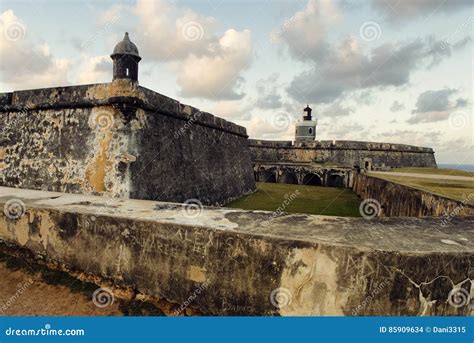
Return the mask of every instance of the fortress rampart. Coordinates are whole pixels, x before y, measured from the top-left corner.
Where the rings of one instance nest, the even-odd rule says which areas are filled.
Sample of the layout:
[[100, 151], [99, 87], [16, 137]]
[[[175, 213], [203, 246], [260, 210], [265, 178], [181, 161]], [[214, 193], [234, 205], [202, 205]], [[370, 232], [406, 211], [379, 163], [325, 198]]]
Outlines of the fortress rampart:
[[316, 163], [325, 165], [342, 166], [353, 168], [354, 166], [365, 168], [368, 162], [373, 167], [377, 168], [382, 167], [437, 167], [434, 155], [434, 151], [430, 148], [399, 144], [373, 142], [353, 141], [321, 141], [298, 143], [293, 143], [290, 141], [279, 141], [257, 140], [250, 139], [249, 144], [253, 163], [261, 162]]
[[142, 87], [130, 80], [119, 79], [109, 83], [18, 91], [0, 94], [0, 124], [2, 128], [0, 139], [0, 185], [23, 188], [76, 193], [99, 194], [133, 198], [183, 202], [188, 199], [197, 199], [205, 204], [224, 204], [244, 194], [251, 192], [255, 189], [245, 128]]
[[193, 218], [184, 217], [181, 204], [37, 191], [0, 187], [0, 206], [10, 199], [24, 202], [26, 211], [20, 218], [9, 218], [0, 210], [0, 246], [9, 245], [17, 251], [22, 248], [40, 260], [64, 265], [66, 269], [111, 281], [116, 285], [177, 304], [176, 308], [190, 307], [209, 315], [471, 315], [471, 306], [451, 306], [453, 294], [474, 295], [470, 280], [470, 266], [473, 260], [474, 218], [453, 218], [444, 225], [441, 218], [395, 218], [371, 219], [285, 214], [275, 217], [271, 212], [216, 208], [204, 208], [200, 216]]

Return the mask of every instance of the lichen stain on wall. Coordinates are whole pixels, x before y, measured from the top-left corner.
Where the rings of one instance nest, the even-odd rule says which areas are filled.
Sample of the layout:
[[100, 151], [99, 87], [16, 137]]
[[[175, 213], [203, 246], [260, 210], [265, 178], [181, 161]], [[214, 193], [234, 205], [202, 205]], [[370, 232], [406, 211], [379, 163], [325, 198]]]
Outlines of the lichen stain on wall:
[[113, 163], [109, 157], [109, 150], [112, 138], [112, 132], [106, 132], [103, 137], [99, 138], [99, 145], [98, 154], [96, 154], [92, 160], [88, 165], [86, 171], [86, 176], [89, 183], [93, 190], [94, 191], [100, 193], [106, 191], [105, 181], [105, 177], [108, 171], [109, 172], [111, 168]]
[[129, 96], [136, 97], [143, 100], [146, 98], [143, 93], [139, 91], [138, 84], [134, 82], [127, 80], [123, 80], [117, 79], [110, 83], [104, 84], [99, 84], [91, 86], [87, 91], [86, 98], [98, 100], [105, 99], [116, 96]]
[[283, 288], [283, 292], [289, 291], [290, 301], [280, 308], [281, 315], [317, 315], [321, 316], [334, 315], [343, 315], [343, 309], [347, 300], [347, 295], [338, 291], [337, 286], [337, 264], [331, 257], [324, 253], [319, 249], [294, 249], [287, 259], [286, 267], [281, 276], [281, 284]]

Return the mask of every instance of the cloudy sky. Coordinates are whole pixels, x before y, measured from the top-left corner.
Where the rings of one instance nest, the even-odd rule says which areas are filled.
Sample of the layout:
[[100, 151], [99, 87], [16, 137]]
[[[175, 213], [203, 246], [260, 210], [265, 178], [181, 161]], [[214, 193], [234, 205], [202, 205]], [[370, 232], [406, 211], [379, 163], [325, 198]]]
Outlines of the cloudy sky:
[[294, 122], [299, 119], [306, 104], [311, 104], [319, 121], [318, 139], [372, 140], [434, 147], [438, 163], [474, 164], [473, 89], [473, 7], [470, 0], [351, 0], [226, 1], [220, 0], [184, 1], [163, 0], [89, 1], [0, 0], [0, 91], [103, 82], [110, 82], [112, 75], [110, 54], [126, 30], [139, 48], [141, 56], [139, 81], [141, 85], [245, 126], [251, 138], [292, 139]]

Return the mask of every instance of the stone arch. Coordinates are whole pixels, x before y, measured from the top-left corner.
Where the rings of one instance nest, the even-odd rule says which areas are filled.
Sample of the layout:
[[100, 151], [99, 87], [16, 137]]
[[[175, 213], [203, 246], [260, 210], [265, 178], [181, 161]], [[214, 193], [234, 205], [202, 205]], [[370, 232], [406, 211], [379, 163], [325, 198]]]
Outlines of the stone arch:
[[344, 181], [342, 176], [338, 174], [333, 174], [328, 177], [328, 186], [333, 187], [344, 187]]
[[294, 172], [287, 171], [283, 171], [279, 179], [280, 184], [281, 183], [292, 184], [298, 184], [298, 178], [296, 173]]
[[276, 181], [276, 177], [275, 173], [269, 170], [260, 170], [258, 174], [258, 180], [256, 180], [260, 182], [275, 183]]
[[322, 181], [320, 177], [316, 174], [312, 173], [308, 173], [304, 175], [303, 180], [303, 184], [305, 185], [309, 185], [318, 186], [322, 185]]

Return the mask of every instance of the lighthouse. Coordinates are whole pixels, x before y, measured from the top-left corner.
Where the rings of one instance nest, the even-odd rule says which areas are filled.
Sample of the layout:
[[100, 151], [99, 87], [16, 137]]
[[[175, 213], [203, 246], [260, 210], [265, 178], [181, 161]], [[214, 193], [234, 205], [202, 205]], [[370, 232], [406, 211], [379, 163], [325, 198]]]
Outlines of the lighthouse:
[[303, 120], [296, 123], [295, 130], [295, 142], [297, 143], [310, 142], [314, 142], [316, 138], [316, 132], [317, 120], [312, 118], [312, 110], [308, 104], [304, 111]]

